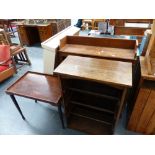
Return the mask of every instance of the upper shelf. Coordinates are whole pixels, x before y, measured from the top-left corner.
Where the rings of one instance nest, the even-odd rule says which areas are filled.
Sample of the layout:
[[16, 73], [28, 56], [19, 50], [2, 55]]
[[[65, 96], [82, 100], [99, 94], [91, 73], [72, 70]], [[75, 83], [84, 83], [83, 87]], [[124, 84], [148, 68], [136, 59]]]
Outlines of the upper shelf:
[[60, 47], [59, 52], [66, 54], [86, 56], [101, 58], [103, 57], [106, 58], [117, 60], [119, 60], [131, 62], [135, 61], [136, 55], [137, 46], [138, 44], [136, 40], [119, 39], [111, 38], [98, 38], [94, 37], [78, 36], [66, 36], [65, 38], [61, 39], [60, 43]]

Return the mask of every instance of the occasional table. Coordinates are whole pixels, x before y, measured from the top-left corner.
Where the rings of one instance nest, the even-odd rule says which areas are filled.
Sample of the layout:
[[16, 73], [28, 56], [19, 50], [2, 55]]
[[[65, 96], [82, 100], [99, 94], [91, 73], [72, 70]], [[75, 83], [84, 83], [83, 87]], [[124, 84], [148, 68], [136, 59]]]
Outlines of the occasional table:
[[24, 121], [25, 119], [25, 118], [21, 110], [15, 97], [15, 95], [27, 98], [34, 99], [36, 102], [37, 100], [40, 101], [45, 102], [58, 107], [58, 110], [63, 129], [64, 128], [63, 115], [61, 109], [61, 89], [59, 81], [57, 77], [46, 74], [39, 73], [33, 72], [28, 71], [20, 78], [6, 90], [6, 92], [11, 98], [17, 109], [21, 115]]

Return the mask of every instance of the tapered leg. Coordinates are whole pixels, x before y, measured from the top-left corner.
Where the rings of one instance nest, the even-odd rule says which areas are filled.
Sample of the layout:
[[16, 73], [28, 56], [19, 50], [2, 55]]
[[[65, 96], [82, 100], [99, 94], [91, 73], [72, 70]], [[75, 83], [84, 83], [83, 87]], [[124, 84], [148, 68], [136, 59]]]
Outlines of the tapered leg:
[[15, 95], [10, 95], [11, 98], [14, 104], [21, 115], [23, 119], [24, 121], [25, 119], [25, 118], [16, 100], [14, 96]]
[[60, 119], [62, 124], [62, 128], [64, 129], [65, 128], [63, 118], [63, 114], [61, 108], [61, 104], [58, 104], [58, 110]]

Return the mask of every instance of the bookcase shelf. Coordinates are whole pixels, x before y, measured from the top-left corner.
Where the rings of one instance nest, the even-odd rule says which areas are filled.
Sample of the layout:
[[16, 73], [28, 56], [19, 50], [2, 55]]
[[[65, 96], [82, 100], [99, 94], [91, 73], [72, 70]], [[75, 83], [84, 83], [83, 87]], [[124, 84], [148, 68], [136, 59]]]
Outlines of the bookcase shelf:
[[[77, 129], [91, 134], [112, 134], [114, 127], [116, 117], [122, 94], [122, 90], [120, 89], [115, 88], [111, 86], [100, 84], [96, 82], [89, 81], [77, 79], [71, 79], [65, 78], [61, 80], [63, 85], [63, 87], [65, 90], [64, 95], [64, 99], [67, 98], [67, 100], [65, 100], [66, 110], [68, 115], [67, 116], [67, 124], [69, 128]], [[86, 125], [87, 123], [90, 129], [88, 130], [84, 127], [84, 123], [83, 125], [80, 124], [80, 120], [85, 122]], [[71, 121], [77, 121], [76, 125], [75, 123]], [[106, 129], [107, 127], [108, 131]], [[91, 129], [94, 128], [96, 129]]]

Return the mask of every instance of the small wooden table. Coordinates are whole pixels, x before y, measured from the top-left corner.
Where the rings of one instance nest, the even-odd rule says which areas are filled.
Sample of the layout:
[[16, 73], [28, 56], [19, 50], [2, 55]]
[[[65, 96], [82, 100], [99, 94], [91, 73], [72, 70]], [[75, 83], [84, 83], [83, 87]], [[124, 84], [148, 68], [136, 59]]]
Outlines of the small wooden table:
[[57, 77], [45, 74], [33, 72], [28, 71], [27, 73], [26, 73], [13, 84], [6, 90], [6, 93], [9, 94], [13, 102], [24, 120], [25, 120], [25, 118], [16, 100], [14, 95], [21, 96], [27, 98], [34, 99], [36, 102], [37, 100], [40, 101], [45, 102], [58, 107], [58, 110], [62, 125], [63, 129], [64, 128], [63, 115], [62, 116], [61, 105], [61, 89], [59, 81]]

